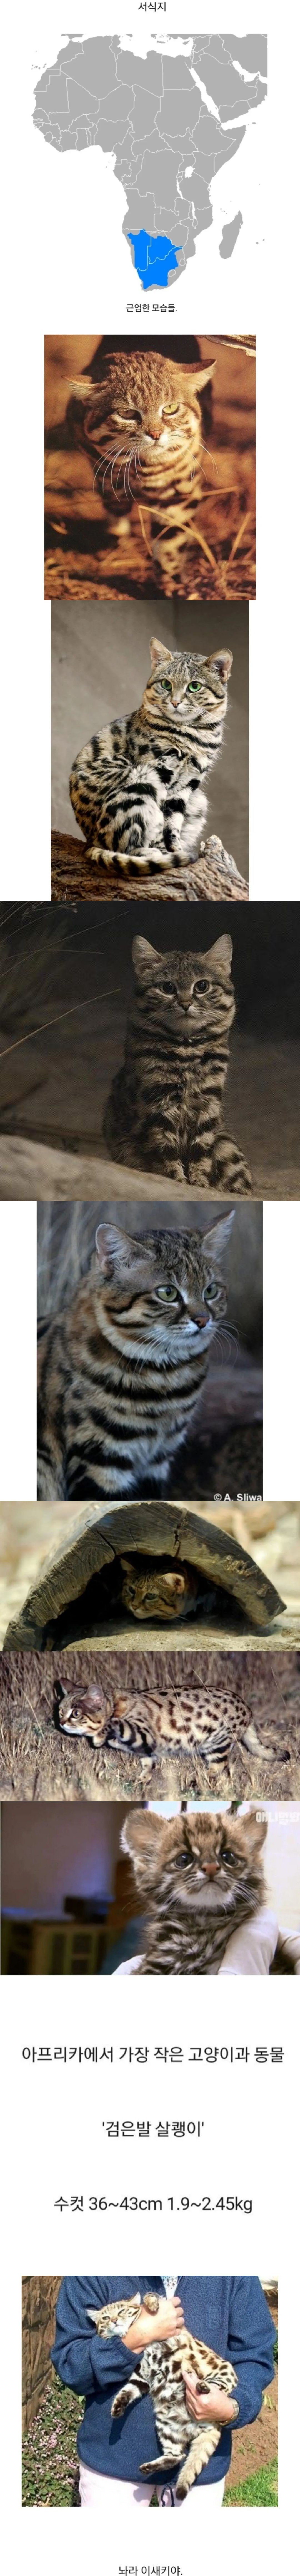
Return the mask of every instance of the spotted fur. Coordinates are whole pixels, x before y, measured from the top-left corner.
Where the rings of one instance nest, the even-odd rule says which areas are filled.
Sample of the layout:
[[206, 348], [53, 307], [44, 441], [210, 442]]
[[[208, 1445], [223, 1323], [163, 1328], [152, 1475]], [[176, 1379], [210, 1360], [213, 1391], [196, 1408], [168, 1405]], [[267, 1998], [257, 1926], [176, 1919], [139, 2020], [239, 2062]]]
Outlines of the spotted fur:
[[251, 1177], [244, 1158], [235, 1142], [220, 1129], [222, 1100], [228, 1064], [229, 1037], [235, 1014], [235, 1000], [231, 977], [232, 941], [226, 933], [206, 952], [161, 955], [145, 938], [135, 938], [132, 952], [136, 983], [125, 1043], [125, 1061], [114, 1078], [104, 1118], [104, 1136], [113, 1158], [139, 1169], [167, 1175], [176, 1183], [186, 1181], [204, 1191], [208, 1188], [243, 1196], [251, 1193]]
[[142, 1809], [127, 1815], [121, 1836], [122, 1847], [132, 1859], [136, 1883], [146, 1920], [145, 1954], [139, 1973], [149, 1975], [190, 1975], [218, 1973], [230, 1936], [241, 1924], [254, 1916], [263, 1900], [264, 1879], [261, 1855], [268, 1824], [253, 1811], [242, 1817], [229, 1813], [216, 1814], [192, 1809], [170, 1820]]
[[226, 1307], [226, 1292], [221, 1275], [232, 1216], [220, 1220], [206, 1235], [160, 1231], [133, 1238], [114, 1225], [99, 1225], [96, 1235], [96, 1249], [88, 1271], [71, 1302], [41, 1331], [38, 1343], [38, 1497], [131, 1497], [150, 1483], [162, 1494], [168, 1483], [170, 1466], [189, 1432], [207, 1372], [214, 1333]]
[[[135, 1753], [155, 1754], [165, 1744], [174, 1753], [196, 1744], [203, 1759], [210, 1762], [226, 1761], [230, 1770], [236, 1750], [244, 1745], [258, 1759], [266, 1759], [275, 1748], [273, 1738], [267, 1743], [259, 1741], [249, 1706], [238, 1691], [234, 1696], [228, 1690], [198, 1687], [162, 1692], [135, 1690], [116, 1693], [110, 1712], [97, 1684], [67, 1693], [59, 1684], [59, 1723], [62, 1731], [88, 1737], [96, 1747], [124, 1745]], [[131, 1608], [136, 1599], [136, 1617], [143, 1618], [143, 1602], [148, 1604], [144, 1615], [155, 1615], [160, 1622], [166, 1617], [186, 1615], [200, 1607], [196, 1571], [184, 1567], [171, 1569], [175, 1582], [182, 1583], [182, 1592], [168, 1588], [170, 1577], [165, 1572], [165, 1588], [161, 1598], [157, 1573], [154, 1566], [155, 1604], [142, 1576], [137, 1599], [134, 1587], [134, 1564], [125, 1578], [126, 1596], [125, 1608]]]
[[[76, 818], [85, 836], [90, 861], [102, 861], [109, 870], [115, 858], [125, 872], [132, 866], [143, 873], [149, 866], [170, 869], [171, 859], [196, 858], [206, 813], [206, 797], [202, 785], [221, 748], [232, 655], [228, 650], [209, 655], [173, 652], [153, 637], [150, 647], [151, 673], [139, 708], [130, 716], [112, 722], [94, 736], [78, 755], [71, 770], [70, 795]], [[220, 845], [222, 868], [229, 880], [238, 873]], [[214, 865], [217, 846], [213, 839]]]
[[[237, 2383], [233, 2366], [184, 2328], [165, 2341], [151, 2342], [143, 2351], [129, 2380], [114, 2397], [111, 2411], [113, 2419], [120, 2417], [146, 2393], [152, 2401], [157, 2435], [161, 2448], [157, 2458], [140, 2464], [140, 2475], [146, 2478], [173, 2473], [182, 2460], [176, 2487], [178, 2497], [183, 2499], [213, 2455], [219, 2444], [222, 2427], [209, 2421], [193, 2424], [188, 2408], [182, 2366], [195, 2375], [200, 2393], [210, 2395], [214, 2386], [232, 2396]], [[160, 2305], [155, 2294], [145, 2292], [143, 2302], [138, 2294], [131, 2300], [115, 2302], [107, 2309], [86, 2311], [99, 2335], [105, 2339], [118, 2333], [125, 2336], [140, 2307], [153, 2315]]]

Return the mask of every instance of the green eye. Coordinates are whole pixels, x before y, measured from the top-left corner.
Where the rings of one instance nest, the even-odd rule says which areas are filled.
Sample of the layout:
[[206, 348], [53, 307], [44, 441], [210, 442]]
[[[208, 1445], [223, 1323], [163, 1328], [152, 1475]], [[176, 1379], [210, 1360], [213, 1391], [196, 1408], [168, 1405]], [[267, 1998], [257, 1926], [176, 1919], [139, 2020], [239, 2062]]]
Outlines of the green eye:
[[162, 690], [169, 691], [171, 686], [171, 683], [169, 679], [162, 679], [159, 684]]
[[162, 1287], [157, 1288], [155, 1292], [156, 1297], [163, 1301], [176, 1302], [176, 1291], [174, 1287]]
[[196, 683], [188, 683], [188, 693], [195, 693], [200, 690], [202, 685], [201, 682]]

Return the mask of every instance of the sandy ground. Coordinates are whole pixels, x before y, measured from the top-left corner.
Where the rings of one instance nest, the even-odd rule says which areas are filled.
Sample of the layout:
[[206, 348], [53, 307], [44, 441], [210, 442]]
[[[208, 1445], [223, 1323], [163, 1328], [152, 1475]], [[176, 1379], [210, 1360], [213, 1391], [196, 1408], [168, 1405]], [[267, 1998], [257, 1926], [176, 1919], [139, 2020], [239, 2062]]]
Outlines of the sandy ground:
[[[12, 1131], [3, 1133], [0, 1142], [0, 1190], [3, 1198], [36, 1196], [145, 1197], [161, 1196], [185, 1200], [187, 1186], [153, 1174], [112, 1162], [97, 1143], [108, 1083], [101, 1084], [102, 1097], [97, 1120], [97, 1098], [93, 1092], [92, 1069], [82, 1122], [85, 1131], [75, 1139], [76, 1095], [71, 1079], [62, 1091], [62, 1075], [58, 1060], [49, 1094], [45, 1067], [42, 1076], [39, 1117], [34, 1117], [30, 1082], [25, 1095], [16, 1102]], [[288, 1200], [299, 1196], [298, 1052], [294, 1044], [262, 1048], [239, 1041], [226, 1090], [226, 1129], [236, 1135], [252, 1171], [254, 1199]], [[193, 1188], [188, 1197], [199, 1199], [200, 1192]]]

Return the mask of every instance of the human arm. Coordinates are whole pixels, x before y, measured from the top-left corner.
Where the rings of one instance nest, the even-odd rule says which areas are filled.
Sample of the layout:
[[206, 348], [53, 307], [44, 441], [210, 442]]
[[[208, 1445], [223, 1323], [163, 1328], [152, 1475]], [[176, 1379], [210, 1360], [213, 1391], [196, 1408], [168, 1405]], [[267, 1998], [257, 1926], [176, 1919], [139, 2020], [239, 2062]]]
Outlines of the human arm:
[[257, 1914], [232, 1934], [228, 1942], [222, 1964], [219, 1970], [219, 1975], [268, 1975], [276, 1950], [278, 1935], [278, 1927], [276, 1915], [265, 1907], [260, 1909]]
[[216, 2387], [210, 2396], [202, 2395], [199, 2390], [195, 2373], [187, 2370], [183, 2364], [182, 2373], [185, 2382], [187, 2407], [189, 2413], [196, 2423], [203, 2421], [209, 2421], [220, 2424], [221, 2428], [232, 2425], [239, 2413], [239, 2408], [235, 2399]]
[[241, 2426], [256, 2419], [260, 2412], [264, 2390], [274, 2377], [274, 2351], [275, 2329], [259, 2277], [252, 2276], [233, 2276], [231, 2283], [229, 2328], [226, 2357], [233, 2363], [237, 2376], [237, 2383], [234, 2395], [239, 2405], [239, 2422]]
[[150, 2342], [166, 2340], [184, 2327], [185, 2321], [180, 2299], [175, 2296], [173, 2299], [160, 2298], [156, 2313], [152, 2316], [143, 2306], [124, 2339], [124, 2345], [131, 2352], [135, 2354], [143, 2351]]
[[106, 2307], [115, 2293], [110, 2280], [89, 2276], [66, 2276], [62, 2282], [57, 2303], [55, 2341], [52, 2352], [54, 2367], [62, 2381], [83, 2397], [95, 2392], [95, 2383], [103, 2395], [129, 2379], [130, 2356], [120, 2335], [116, 2334], [102, 2341], [88, 2315], [88, 2309]]

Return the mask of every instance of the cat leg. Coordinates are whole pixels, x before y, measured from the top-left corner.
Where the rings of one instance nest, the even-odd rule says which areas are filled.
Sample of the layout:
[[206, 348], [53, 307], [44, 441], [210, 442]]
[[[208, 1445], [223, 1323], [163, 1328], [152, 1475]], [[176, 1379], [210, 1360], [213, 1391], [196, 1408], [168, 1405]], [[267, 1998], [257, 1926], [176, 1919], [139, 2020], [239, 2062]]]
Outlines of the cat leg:
[[252, 1181], [249, 1168], [242, 1153], [234, 1140], [223, 1132], [218, 1138], [213, 1149], [212, 1160], [212, 1185], [222, 1189], [226, 1194], [243, 1196], [252, 1195]]
[[152, 2460], [140, 2463], [140, 2475], [144, 2477], [166, 2471], [170, 2474], [170, 2469], [174, 2474], [174, 2467], [176, 2467], [176, 2457], [170, 2451], [170, 2454], [160, 2453], [157, 2457]]
[[145, 2389], [145, 2379], [141, 2384], [137, 2373], [133, 2373], [130, 2381], [118, 2391], [112, 2403], [111, 2412], [112, 2418], [120, 2418], [126, 2411], [128, 2406], [132, 2405], [136, 2402], [141, 2399]]
[[190, 1186], [196, 1185], [203, 1191], [212, 1187], [212, 1159], [211, 1148], [204, 1150], [202, 1137], [196, 1134], [191, 1154], [188, 1160], [188, 1178]]
[[180, 2472], [176, 2487], [176, 2495], [183, 2500], [190, 2490], [201, 2471], [209, 2462], [218, 2446], [220, 2439], [221, 2426], [213, 2425], [213, 2423], [203, 2421], [197, 2428], [193, 2436], [186, 2459]]

